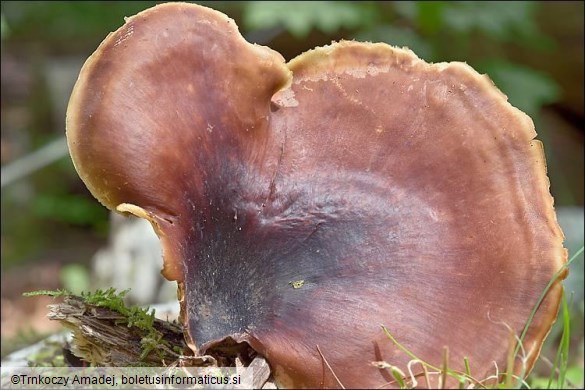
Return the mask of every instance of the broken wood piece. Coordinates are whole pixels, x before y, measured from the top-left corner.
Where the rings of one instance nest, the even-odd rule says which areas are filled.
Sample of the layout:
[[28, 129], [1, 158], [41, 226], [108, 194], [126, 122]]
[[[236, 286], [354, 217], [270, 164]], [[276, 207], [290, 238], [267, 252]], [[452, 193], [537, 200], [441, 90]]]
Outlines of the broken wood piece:
[[147, 366], [151, 367], [181, 365], [189, 367], [225, 366], [231, 361], [238, 368], [251, 367], [253, 388], [272, 389], [277, 388], [272, 379], [270, 367], [262, 356], [254, 356], [251, 361], [244, 359], [245, 355], [239, 355], [234, 358], [222, 355], [231, 349], [228, 345], [224, 350], [216, 350], [217, 356], [206, 355], [202, 356], [183, 355], [184, 351], [189, 351], [184, 340], [182, 325], [152, 317], [152, 329], [147, 330], [145, 326], [138, 326], [131, 324], [137, 320], [115, 310], [88, 303], [83, 297], [66, 295], [62, 304], [49, 305], [48, 319], [59, 321], [72, 332], [70, 352], [92, 366], [126, 367]]
[[96, 306], [85, 302], [83, 298], [75, 296], [66, 296], [63, 303], [53, 305], [49, 305], [48, 319], [59, 321], [73, 333], [71, 350], [73, 354], [94, 366], [167, 366], [178, 360], [188, 360], [190, 366], [203, 366], [215, 364], [212, 356], [195, 357], [183, 355], [184, 351], [188, 351], [180, 325], [154, 318], [152, 324], [152, 330], [148, 331], [137, 326], [129, 326], [129, 319], [120, 313], [110, 309]]

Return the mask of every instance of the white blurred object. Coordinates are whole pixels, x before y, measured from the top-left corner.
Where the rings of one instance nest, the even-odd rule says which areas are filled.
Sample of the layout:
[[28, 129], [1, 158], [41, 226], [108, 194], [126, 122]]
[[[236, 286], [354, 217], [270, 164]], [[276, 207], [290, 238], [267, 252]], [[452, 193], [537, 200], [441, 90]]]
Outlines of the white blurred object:
[[116, 213], [111, 213], [111, 229], [108, 247], [98, 250], [93, 259], [93, 265], [95, 277], [100, 287], [105, 288], [113, 287], [119, 290], [131, 289], [127, 296], [133, 303], [142, 304], [149, 304], [176, 300], [176, 293], [177, 287], [176, 283], [167, 281], [160, 273], [163, 263], [160, 242], [149, 222], [145, 220], [131, 216], [126, 217]]

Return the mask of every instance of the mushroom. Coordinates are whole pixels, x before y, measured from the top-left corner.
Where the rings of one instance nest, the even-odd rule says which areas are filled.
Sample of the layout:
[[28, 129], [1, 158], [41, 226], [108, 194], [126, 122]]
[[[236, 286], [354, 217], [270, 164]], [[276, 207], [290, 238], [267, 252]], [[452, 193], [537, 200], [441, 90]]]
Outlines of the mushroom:
[[481, 379], [505, 371], [511, 330], [519, 337], [549, 280], [560, 274], [539, 306], [523, 340], [524, 355], [515, 359], [515, 373], [529, 372], [556, 317], [561, 296], [566, 258], [562, 233], [556, 221], [542, 147], [530, 118], [507, 102], [507, 98], [489, 80], [462, 62], [427, 64], [409, 50], [382, 44], [343, 41], [309, 51], [288, 62], [271, 49], [245, 42], [233, 20], [219, 12], [193, 4], [167, 3], [140, 12], [107, 37], [87, 60], [72, 93], [67, 114], [67, 138], [75, 168], [94, 196], [107, 208], [149, 219], [163, 244], [164, 276], [178, 282], [182, 317], [191, 349], [201, 355], [224, 343], [246, 343], [268, 360], [280, 387], [379, 387], [393, 381], [387, 370], [370, 364], [382, 360], [405, 370], [412, 358], [391, 342], [379, 325], [383, 324], [400, 343], [426, 362], [440, 366], [446, 346], [451, 370], [462, 370], [467, 356], [473, 376]]

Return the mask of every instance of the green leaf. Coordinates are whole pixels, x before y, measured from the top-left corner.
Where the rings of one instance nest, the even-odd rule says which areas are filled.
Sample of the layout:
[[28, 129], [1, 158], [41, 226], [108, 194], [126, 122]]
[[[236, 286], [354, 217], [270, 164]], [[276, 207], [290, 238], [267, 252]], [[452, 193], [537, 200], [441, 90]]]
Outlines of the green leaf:
[[330, 34], [335, 32], [342, 28], [352, 29], [371, 24], [375, 17], [374, 8], [367, 4], [334, 1], [330, 2], [321, 1], [309, 2], [302, 1], [298, 2], [251, 1], [244, 7], [243, 21], [245, 27], [252, 30], [272, 28], [278, 26], [282, 26], [293, 35], [298, 38], [305, 38], [314, 27], [325, 33]]
[[492, 1], [490, 2], [448, 2], [441, 14], [443, 21], [442, 28], [453, 31], [459, 34], [469, 34], [473, 32], [480, 32], [496, 40], [514, 42], [526, 47], [541, 50], [550, 50], [556, 46], [556, 42], [549, 36], [538, 30], [536, 14], [540, 5], [538, 2], [510, 1]]
[[450, 2], [443, 12], [445, 24], [454, 30], [467, 33], [477, 30], [495, 38], [502, 39], [510, 38], [519, 33], [530, 34], [537, 31], [534, 15], [536, 4], [532, 2], [512, 1], [471, 2], [466, 1], [462, 2]]
[[395, 366], [391, 366], [390, 371], [392, 375], [400, 386], [400, 389], [406, 389], [407, 387], [405, 380], [404, 381], [405, 376], [404, 372], [397, 367]]

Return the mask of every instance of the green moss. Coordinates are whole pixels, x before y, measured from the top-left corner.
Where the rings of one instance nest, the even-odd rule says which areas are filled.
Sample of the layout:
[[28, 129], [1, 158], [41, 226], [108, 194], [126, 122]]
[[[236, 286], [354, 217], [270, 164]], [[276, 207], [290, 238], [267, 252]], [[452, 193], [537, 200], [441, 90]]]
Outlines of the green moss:
[[[122, 315], [123, 319], [117, 320], [116, 324], [126, 325], [129, 327], [135, 327], [143, 331], [144, 335], [141, 340], [141, 346], [143, 351], [140, 357], [141, 360], [145, 359], [152, 351], [159, 351], [158, 346], [163, 345], [169, 348], [171, 347], [167, 341], [163, 339], [163, 334], [154, 327], [155, 313], [154, 309], [140, 307], [136, 305], [126, 306], [124, 299], [130, 290], [124, 290], [119, 292], [114, 288], [110, 288], [106, 290], [99, 289], [93, 292], [82, 292], [80, 296], [84, 301], [88, 305], [109, 309]], [[55, 298], [60, 297], [75, 296], [67, 290], [59, 289], [61, 290], [42, 290], [24, 293], [23, 296], [31, 297], [38, 296], [50, 296]]]

